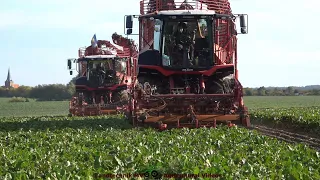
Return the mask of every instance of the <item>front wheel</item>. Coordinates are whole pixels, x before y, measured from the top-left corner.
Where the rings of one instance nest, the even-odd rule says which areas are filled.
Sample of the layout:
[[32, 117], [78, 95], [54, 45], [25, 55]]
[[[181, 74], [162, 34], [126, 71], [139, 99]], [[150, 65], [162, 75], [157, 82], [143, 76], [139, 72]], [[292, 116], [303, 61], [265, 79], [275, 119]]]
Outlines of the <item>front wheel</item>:
[[240, 120], [241, 120], [241, 124], [246, 127], [251, 127], [250, 118], [250, 117], [248, 113], [248, 108], [244, 106], [242, 110]]
[[212, 86], [208, 88], [209, 92], [205, 92], [208, 94], [225, 94], [224, 89], [222, 84], [217, 81], [212, 81], [211, 85]]
[[127, 104], [129, 99], [129, 95], [127, 91], [128, 90], [123, 90], [119, 92], [116, 92], [112, 93], [112, 102], [115, 103], [119, 102], [124, 101], [125, 104]]

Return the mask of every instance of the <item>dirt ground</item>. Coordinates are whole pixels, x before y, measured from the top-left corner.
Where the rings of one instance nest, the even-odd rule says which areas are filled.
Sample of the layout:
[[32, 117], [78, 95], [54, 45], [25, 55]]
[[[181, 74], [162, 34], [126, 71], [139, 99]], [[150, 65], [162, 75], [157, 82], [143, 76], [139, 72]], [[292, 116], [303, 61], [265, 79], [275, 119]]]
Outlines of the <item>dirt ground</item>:
[[253, 127], [249, 129], [253, 129], [256, 130], [262, 134], [265, 135], [272, 137], [291, 143], [303, 143], [320, 152], [320, 141], [319, 132], [311, 132], [306, 129], [299, 128], [295, 128], [289, 125], [280, 124], [276, 125], [257, 123], [253, 123]]

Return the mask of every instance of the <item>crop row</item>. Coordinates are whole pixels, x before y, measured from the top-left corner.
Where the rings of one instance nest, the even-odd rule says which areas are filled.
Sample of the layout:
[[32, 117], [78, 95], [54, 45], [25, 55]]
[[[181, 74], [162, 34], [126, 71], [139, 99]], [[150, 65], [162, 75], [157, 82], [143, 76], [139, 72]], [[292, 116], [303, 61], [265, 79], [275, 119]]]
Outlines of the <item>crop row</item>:
[[113, 174], [141, 174], [147, 169], [154, 169], [164, 174], [209, 174], [219, 176], [223, 179], [242, 179], [246, 177], [258, 179], [320, 179], [320, 154], [302, 145], [292, 145], [258, 134], [254, 131], [238, 128], [219, 127], [215, 129], [177, 129], [161, 132], [150, 129], [141, 129], [131, 128], [122, 117], [111, 116], [109, 117], [74, 117], [70, 118], [62, 117], [16, 118], [0, 118], [0, 153], [0, 179], [21, 179], [36, 179], [40, 178], [63, 179], [90, 179], [96, 174], [102, 176]]
[[288, 126], [295, 127], [312, 131], [318, 131], [319, 133], [320, 127], [320, 107], [294, 107], [292, 108], [281, 108], [271, 109], [273, 108], [265, 109], [254, 109], [250, 110], [251, 119], [255, 122], [260, 122], [272, 124], [276, 125], [279, 124], [287, 124]]

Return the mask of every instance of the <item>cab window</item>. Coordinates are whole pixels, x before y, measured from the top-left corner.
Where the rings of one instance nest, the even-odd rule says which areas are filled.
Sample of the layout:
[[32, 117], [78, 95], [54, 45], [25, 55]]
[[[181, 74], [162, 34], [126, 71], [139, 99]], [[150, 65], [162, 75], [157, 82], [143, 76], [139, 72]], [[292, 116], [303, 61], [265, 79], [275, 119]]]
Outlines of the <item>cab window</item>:
[[124, 73], [126, 73], [127, 69], [127, 65], [126, 61], [122, 60], [117, 60], [115, 65], [116, 67], [116, 71]]

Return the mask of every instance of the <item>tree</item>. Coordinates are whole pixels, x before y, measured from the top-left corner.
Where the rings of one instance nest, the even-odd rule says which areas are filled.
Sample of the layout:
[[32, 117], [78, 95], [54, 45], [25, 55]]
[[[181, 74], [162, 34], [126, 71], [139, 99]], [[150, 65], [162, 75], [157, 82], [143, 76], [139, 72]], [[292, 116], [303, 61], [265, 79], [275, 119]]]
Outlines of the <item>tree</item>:
[[244, 95], [249, 96], [253, 96], [254, 94], [252, 89], [250, 88], [244, 88]]
[[30, 93], [32, 89], [32, 87], [26, 86], [19, 86], [16, 90], [15, 88], [15, 93], [16, 97], [29, 97]]
[[258, 89], [258, 96], [265, 96], [266, 92], [265, 93], [266, 90], [264, 86], [263, 86], [259, 88]]
[[293, 95], [294, 93], [294, 88], [291, 86], [290, 85], [287, 89], [287, 93], [285, 94], [289, 95]]
[[5, 88], [1, 87], [0, 88], [0, 96], [3, 97], [7, 97], [7, 92]]
[[311, 95], [320, 95], [320, 90], [316, 89], [314, 89], [311, 91]]
[[39, 85], [33, 88], [30, 93], [30, 97], [38, 99], [40, 101], [51, 101], [53, 100], [58, 101], [70, 99], [72, 96], [72, 95], [68, 90], [68, 86], [63, 84], [52, 84], [48, 85]]

